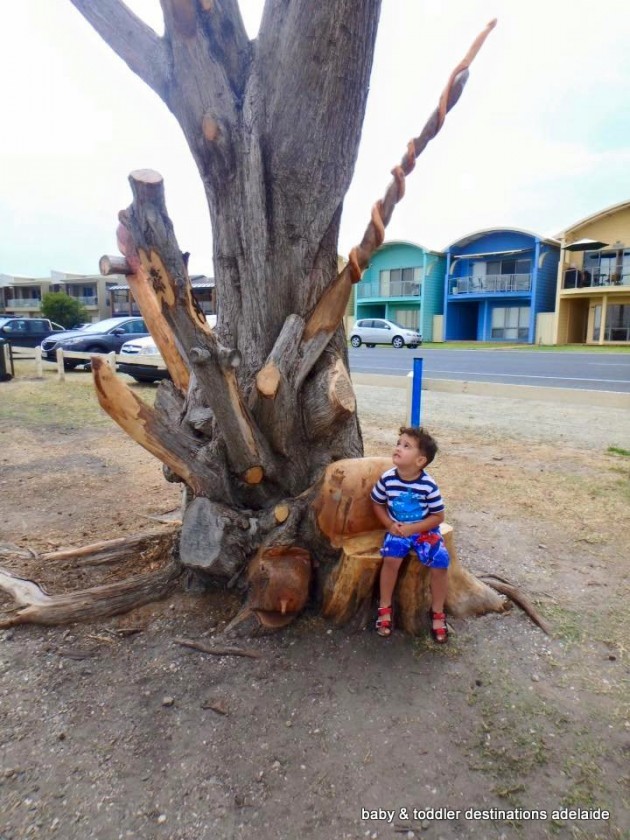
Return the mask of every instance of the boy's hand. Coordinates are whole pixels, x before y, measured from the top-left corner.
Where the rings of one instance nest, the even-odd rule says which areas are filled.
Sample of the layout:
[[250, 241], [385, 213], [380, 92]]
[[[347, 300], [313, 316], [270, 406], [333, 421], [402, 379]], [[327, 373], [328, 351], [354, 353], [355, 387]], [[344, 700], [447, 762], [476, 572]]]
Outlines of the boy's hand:
[[411, 536], [416, 533], [415, 523], [409, 524], [400, 524], [400, 536], [407, 537]]
[[391, 535], [398, 536], [405, 536], [403, 529], [403, 525], [398, 522], [392, 521], [390, 526], [388, 530]]

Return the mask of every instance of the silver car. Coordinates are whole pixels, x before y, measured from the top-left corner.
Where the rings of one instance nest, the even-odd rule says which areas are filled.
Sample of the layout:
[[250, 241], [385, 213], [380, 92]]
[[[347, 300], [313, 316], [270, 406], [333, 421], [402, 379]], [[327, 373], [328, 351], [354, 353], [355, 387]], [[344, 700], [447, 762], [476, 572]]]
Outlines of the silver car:
[[401, 348], [405, 346], [412, 348], [422, 344], [422, 337], [417, 331], [401, 326], [390, 320], [373, 318], [363, 318], [356, 322], [351, 333], [350, 342], [353, 347], [358, 348], [364, 343], [367, 347], [373, 347], [377, 344], [384, 344], [391, 345], [396, 348]]

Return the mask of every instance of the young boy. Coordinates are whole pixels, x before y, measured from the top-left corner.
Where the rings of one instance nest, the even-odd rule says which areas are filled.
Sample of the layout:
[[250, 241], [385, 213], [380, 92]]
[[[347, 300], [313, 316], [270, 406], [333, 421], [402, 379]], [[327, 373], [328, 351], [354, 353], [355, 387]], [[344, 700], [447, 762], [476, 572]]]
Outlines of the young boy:
[[393, 455], [394, 467], [386, 471], [378, 480], [370, 494], [375, 514], [387, 531], [381, 550], [383, 561], [380, 576], [380, 599], [376, 629], [380, 636], [390, 636], [393, 628], [392, 596], [403, 559], [411, 551], [415, 551], [420, 562], [430, 568], [432, 637], [439, 644], [447, 643], [448, 635], [444, 605], [446, 596], [449, 556], [438, 528], [444, 520], [444, 506], [437, 484], [423, 468], [432, 462], [437, 452], [437, 443], [423, 428], [402, 427]]

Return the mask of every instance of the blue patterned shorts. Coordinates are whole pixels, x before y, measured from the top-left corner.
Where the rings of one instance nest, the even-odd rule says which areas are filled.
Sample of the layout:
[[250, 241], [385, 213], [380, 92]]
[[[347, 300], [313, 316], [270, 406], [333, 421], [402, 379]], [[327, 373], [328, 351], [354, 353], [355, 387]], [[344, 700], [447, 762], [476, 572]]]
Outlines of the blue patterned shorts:
[[411, 551], [415, 552], [419, 560], [424, 566], [432, 568], [448, 568], [450, 561], [449, 555], [439, 530], [435, 529], [429, 532], [417, 534], [407, 537], [397, 536], [387, 533], [379, 553], [384, 557], [404, 558]]

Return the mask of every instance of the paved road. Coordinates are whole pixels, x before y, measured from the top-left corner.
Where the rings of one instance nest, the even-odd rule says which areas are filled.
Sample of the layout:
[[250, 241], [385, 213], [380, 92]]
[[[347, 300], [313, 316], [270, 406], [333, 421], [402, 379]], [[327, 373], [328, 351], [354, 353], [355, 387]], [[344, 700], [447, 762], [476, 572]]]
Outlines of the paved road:
[[428, 378], [493, 382], [513, 384], [611, 391], [630, 393], [630, 354], [619, 353], [601, 354], [596, 353], [492, 350], [445, 350], [420, 348], [416, 350], [379, 347], [371, 349], [362, 347], [349, 349], [351, 371], [380, 374], [405, 375], [412, 369], [414, 356], [423, 357], [424, 376]]

